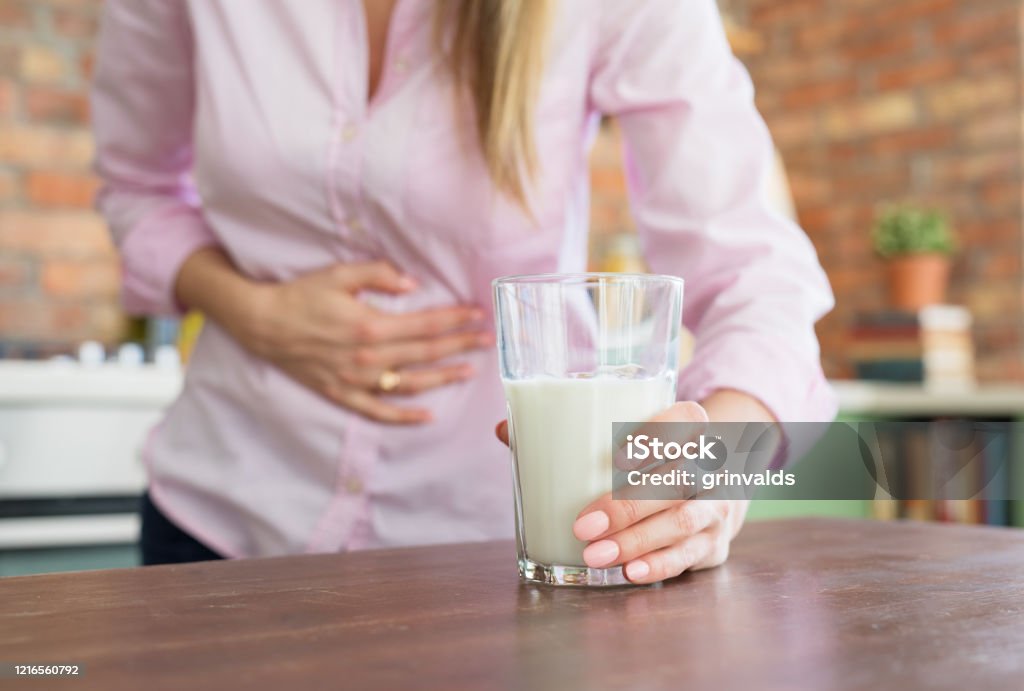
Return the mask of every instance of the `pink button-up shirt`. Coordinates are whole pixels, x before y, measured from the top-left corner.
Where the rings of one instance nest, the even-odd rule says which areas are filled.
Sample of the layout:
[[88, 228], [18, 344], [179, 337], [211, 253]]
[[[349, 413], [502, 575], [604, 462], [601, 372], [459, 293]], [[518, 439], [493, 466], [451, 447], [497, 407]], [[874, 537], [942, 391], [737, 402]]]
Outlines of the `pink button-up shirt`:
[[[720, 387], [749, 391], [783, 420], [821, 420], [834, 415], [834, 400], [821, 372], [813, 323], [832, 307], [832, 292], [802, 230], [769, 209], [765, 184], [773, 153], [770, 137], [753, 104], [749, 76], [730, 52], [713, 0], [561, 0], [537, 114], [537, 143], [542, 163], [533, 204], [540, 228], [491, 186], [482, 158], [456, 115], [452, 81], [434, 52], [430, 0], [399, 0], [392, 18], [380, 88], [367, 104], [367, 40], [361, 0], [106, 0], [94, 96], [99, 171], [105, 182], [100, 204], [123, 256], [125, 306], [136, 313], [174, 313], [173, 280], [186, 256], [205, 245], [220, 245], [248, 277], [281, 282], [334, 263], [386, 259], [417, 280], [422, 289], [405, 296], [374, 296], [378, 307], [397, 312], [461, 303], [490, 307], [490, 282], [499, 275], [581, 271], [585, 266], [588, 208], [588, 153], [599, 113], [616, 115], [628, 144], [632, 209], [651, 270], [686, 279], [685, 322], [697, 335], [696, 357], [680, 376], [679, 397], [699, 400]], [[208, 323], [195, 349], [182, 394], [151, 437], [146, 452], [153, 500], [175, 521], [213, 549], [234, 557], [508, 537], [514, 527], [508, 450], [494, 439], [493, 427], [506, 413], [494, 351], [464, 355], [480, 372], [474, 380], [423, 393], [408, 403], [432, 408], [437, 421], [425, 426], [382, 426], [334, 405], [248, 353], [215, 324]]]

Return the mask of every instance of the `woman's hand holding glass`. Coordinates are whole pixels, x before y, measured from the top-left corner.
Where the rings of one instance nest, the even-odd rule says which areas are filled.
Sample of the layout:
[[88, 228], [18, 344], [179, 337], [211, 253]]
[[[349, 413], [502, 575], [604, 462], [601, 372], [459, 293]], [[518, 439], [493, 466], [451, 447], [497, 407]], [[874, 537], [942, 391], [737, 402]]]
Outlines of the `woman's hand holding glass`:
[[[610, 492], [581, 509], [573, 526], [574, 537], [588, 543], [583, 553], [585, 563], [594, 569], [622, 565], [627, 578], [635, 584], [650, 584], [677, 576], [688, 570], [699, 570], [719, 566], [727, 560], [731, 543], [742, 527], [749, 505], [749, 500], [699, 499], [615, 499]], [[757, 399], [736, 391], [720, 391], [711, 395], [702, 405], [695, 402], [679, 402], [650, 421], [694, 423], [731, 420], [774, 421], [772, 414]], [[502, 442], [508, 443], [507, 422], [501, 422], [495, 431]]]
[[[711, 568], [726, 562], [731, 542], [742, 526], [749, 502], [744, 500], [697, 499], [614, 499], [610, 493], [599, 498], [580, 511], [572, 530], [576, 538], [589, 543], [582, 554], [587, 565], [594, 568], [622, 565], [626, 576], [632, 583], [643, 584], [653, 583], [680, 575], [685, 571]], [[708, 414], [702, 406], [694, 402], [680, 402], [654, 418], [653, 422], [681, 422], [696, 423], [708, 421]]]

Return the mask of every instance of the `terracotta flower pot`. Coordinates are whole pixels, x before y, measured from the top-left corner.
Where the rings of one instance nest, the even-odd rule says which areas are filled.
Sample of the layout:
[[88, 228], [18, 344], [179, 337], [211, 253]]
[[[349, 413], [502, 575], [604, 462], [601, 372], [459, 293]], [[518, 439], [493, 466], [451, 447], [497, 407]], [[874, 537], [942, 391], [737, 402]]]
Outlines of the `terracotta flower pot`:
[[890, 303], [893, 308], [906, 311], [918, 311], [925, 306], [945, 303], [951, 265], [951, 260], [947, 255], [935, 253], [896, 256], [887, 260], [887, 273]]

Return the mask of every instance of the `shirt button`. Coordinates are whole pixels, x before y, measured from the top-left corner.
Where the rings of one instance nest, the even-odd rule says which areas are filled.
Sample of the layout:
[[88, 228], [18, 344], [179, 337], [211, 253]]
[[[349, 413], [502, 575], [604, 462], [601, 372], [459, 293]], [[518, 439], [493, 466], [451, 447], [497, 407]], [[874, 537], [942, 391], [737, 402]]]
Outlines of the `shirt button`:
[[352, 218], [347, 221], [347, 224], [352, 231], [359, 233], [363, 232], [365, 228], [364, 224], [357, 218]]
[[352, 125], [346, 125], [342, 131], [342, 137], [345, 142], [349, 142], [353, 140], [358, 135], [358, 130], [356, 126]]
[[355, 477], [350, 477], [346, 482], [345, 487], [347, 492], [354, 495], [361, 494], [364, 488], [363, 484], [359, 478]]

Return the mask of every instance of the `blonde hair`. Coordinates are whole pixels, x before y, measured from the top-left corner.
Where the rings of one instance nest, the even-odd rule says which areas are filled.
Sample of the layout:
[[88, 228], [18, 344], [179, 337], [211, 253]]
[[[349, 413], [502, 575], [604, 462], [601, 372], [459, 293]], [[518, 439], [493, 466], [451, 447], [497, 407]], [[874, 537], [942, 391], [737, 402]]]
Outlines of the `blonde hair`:
[[451, 27], [450, 61], [456, 83], [466, 85], [472, 97], [478, 140], [489, 172], [496, 187], [527, 209], [527, 183], [535, 176], [538, 164], [534, 135], [535, 130], [534, 113], [544, 69], [550, 21], [552, 0], [438, 0], [436, 23], [439, 45], [443, 42], [446, 30]]

